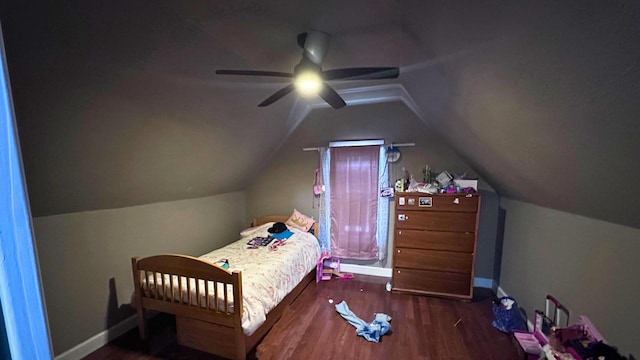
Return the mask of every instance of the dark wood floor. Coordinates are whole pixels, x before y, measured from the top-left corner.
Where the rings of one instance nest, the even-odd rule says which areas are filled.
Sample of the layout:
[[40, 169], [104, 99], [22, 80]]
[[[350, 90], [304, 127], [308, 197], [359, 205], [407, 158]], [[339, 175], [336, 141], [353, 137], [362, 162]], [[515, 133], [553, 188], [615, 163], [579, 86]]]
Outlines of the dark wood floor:
[[[512, 336], [502, 333], [491, 326], [493, 318], [491, 307], [493, 293], [488, 289], [476, 288], [473, 301], [469, 302], [386, 292], [385, 287], [386, 279], [357, 275], [354, 279], [346, 281], [333, 280], [310, 284], [275, 326], [249, 355], [249, 359], [431, 359], [522, 359], [523, 355]], [[151, 320], [151, 340], [145, 343], [139, 340], [136, 328], [86, 357], [89, 360], [114, 359], [128, 360], [149, 359], [219, 359], [218, 357], [177, 345], [175, 341], [175, 324], [171, 315], [160, 315]], [[346, 301], [353, 312], [365, 321], [372, 321], [376, 312], [382, 312], [392, 316], [391, 331], [381, 339], [381, 343], [371, 343], [356, 335], [355, 328], [346, 322], [335, 310], [335, 304]]]

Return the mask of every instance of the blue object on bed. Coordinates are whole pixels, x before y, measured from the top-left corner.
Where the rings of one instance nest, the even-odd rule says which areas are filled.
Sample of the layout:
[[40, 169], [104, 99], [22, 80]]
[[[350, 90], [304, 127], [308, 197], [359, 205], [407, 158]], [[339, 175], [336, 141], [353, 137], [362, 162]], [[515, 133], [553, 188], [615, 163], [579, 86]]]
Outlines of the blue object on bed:
[[271, 234], [272, 237], [278, 239], [287, 239], [293, 235], [293, 231], [292, 233], [290, 230], [286, 230], [280, 233], [275, 233]]

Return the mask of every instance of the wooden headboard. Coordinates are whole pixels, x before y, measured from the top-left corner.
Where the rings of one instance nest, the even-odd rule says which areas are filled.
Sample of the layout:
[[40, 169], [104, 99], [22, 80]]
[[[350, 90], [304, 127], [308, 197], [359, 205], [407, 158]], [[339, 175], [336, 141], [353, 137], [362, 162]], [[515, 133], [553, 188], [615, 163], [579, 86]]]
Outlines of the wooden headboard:
[[[290, 215], [269, 215], [271, 216], [266, 216], [252, 219], [252, 223], [251, 226], [256, 226], [264, 224], [270, 222], [284, 222], [289, 219]], [[318, 236], [319, 232], [318, 222], [314, 222], [314, 223], [311, 228], [312, 230], [313, 228], [313, 233], [317, 238]]]

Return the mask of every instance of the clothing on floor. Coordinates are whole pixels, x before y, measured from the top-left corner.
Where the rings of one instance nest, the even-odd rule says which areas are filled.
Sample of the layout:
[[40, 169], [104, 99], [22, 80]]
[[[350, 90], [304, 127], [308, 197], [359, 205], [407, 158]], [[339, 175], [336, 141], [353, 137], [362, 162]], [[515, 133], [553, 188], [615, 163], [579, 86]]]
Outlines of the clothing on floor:
[[390, 330], [390, 324], [391, 318], [389, 315], [382, 313], [377, 313], [374, 320], [370, 323], [368, 323], [356, 316], [349, 308], [346, 302], [344, 300], [335, 306], [337, 312], [352, 325], [356, 328], [357, 335], [362, 336], [367, 340], [373, 342], [379, 342], [380, 338]]

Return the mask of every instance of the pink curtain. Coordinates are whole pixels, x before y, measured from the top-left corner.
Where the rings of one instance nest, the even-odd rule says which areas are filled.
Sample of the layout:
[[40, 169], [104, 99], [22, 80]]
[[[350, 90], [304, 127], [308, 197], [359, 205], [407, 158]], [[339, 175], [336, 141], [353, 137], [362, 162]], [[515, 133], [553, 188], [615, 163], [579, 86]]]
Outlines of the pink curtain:
[[330, 204], [331, 232], [330, 230], [332, 256], [343, 258], [366, 260], [377, 259], [378, 253], [378, 248], [376, 240], [379, 161], [379, 146], [363, 146], [361, 147], [345, 147], [331, 148], [330, 159], [330, 185], [331, 189], [330, 198]]

